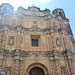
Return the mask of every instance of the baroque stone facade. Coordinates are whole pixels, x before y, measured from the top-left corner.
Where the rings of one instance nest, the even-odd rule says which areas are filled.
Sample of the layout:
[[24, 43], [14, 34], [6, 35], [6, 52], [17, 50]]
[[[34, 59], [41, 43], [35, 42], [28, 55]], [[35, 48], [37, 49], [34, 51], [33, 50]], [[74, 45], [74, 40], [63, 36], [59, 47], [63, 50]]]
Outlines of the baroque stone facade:
[[[6, 74], [7, 75], [70, 75], [71, 72], [72, 56], [71, 57], [73, 48], [74, 47], [71, 38], [70, 40], [71, 36], [73, 40], [73, 36], [69, 25], [69, 21], [65, 16], [65, 14], [63, 10], [61, 9], [55, 9], [51, 14], [49, 9], [41, 10], [38, 8], [34, 6], [28, 7], [28, 9], [26, 9], [22, 7], [18, 7], [17, 11], [14, 12], [13, 8], [10, 4], [6, 3], [4, 3], [0, 5], [0, 69], [2, 69]], [[71, 73], [74, 75], [75, 75], [75, 73], [73, 72]], [[67, 28], [68, 27], [70, 28]]]

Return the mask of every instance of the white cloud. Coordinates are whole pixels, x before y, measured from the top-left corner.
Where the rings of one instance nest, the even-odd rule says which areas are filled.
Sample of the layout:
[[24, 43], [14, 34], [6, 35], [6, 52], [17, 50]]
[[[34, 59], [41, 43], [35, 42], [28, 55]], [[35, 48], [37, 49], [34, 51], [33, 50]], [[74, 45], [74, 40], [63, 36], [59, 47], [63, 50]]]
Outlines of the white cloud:
[[14, 11], [15, 9], [16, 11], [19, 6], [23, 6], [24, 8], [28, 8], [28, 6], [32, 6], [33, 4], [37, 5], [40, 1], [41, 4], [50, 2], [52, 0], [0, 0], [0, 5], [3, 3], [7, 3], [11, 4], [14, 8]]
[[25, 8], [29, 8], [27, 7], [32, 5], [32, 1], [30, 0], [0, 0], [0, 4], [5, 3], [7, 3], [11, 4], [14, 8], [15, 11], [19, 6], [23, 6]]
[[40, 3], [46, 3], [51, 1], [53, 0], [39, 0]]

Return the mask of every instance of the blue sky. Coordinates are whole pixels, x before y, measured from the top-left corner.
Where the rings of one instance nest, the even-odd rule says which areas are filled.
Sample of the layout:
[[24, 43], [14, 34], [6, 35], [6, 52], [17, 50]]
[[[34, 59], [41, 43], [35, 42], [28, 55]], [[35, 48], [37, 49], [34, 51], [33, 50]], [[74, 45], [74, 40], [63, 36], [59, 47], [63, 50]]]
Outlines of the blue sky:
[[14, 8], [15, 11], [19, 6], [23, 6], [25, 8], [29, 7], [27, 6], [32, 6], [34, 3], [34, 6], [36, 6], [40, 8], [42, 10], [44, 10], [46, 8], [50, 9], [51, 13], [55, 8], [60, 8], [64, 10], [65, 13], [67, 18], [68, 18], [70, 22], [69, 22], [73, 33], [74, 39], [75, 37], [75, 24], [74, 26], [75, 22], [75, 0], [0, 0], [0, 5], [3, 3], [10, 3]]

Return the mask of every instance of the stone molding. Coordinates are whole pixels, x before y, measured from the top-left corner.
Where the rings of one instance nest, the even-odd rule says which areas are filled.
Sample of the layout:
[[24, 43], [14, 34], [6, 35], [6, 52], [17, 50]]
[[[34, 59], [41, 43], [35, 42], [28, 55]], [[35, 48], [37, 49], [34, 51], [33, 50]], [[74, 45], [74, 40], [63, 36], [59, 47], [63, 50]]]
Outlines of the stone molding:
[[0, 28], [0, 32], [3, 31], [13, 31], [11, 30], [16, 31], [18, 31], [28, 33], [52, 33], [56, 32], [60, 33], [60, 32], [64, 34], [66, 33], [66, 29], [65, 28], [55, 29], [55, 28], [50, 26], [49, 28], [43, 28], [45, 29], [38, 28], [36, 25], [36, 29], [34, 26], [30, 28], [27, 28], [21, 25], [14, 26], [8, 25], [1, 25]]
[[[55, 50], [57, 51], [28, 51], [18, 50], [18, 49], [10, 51], [11, 50], [3, 50], [3, 52], [1, 48], [0, 52], [1, 54], [0, 59], [4, 59], [2, 58], [8, 59], [12, 59], [25, 60], [57, 60], [64, 59], [67, 55], [67, 59], [72, 59], [71, 52], [71, 51], [64, 52], [60, 51]], [[30, 58], [33, 54], [35, 57], [36, 58]], [[45, 57], [46, 58], [41, 58], [43, 57]], [[61, 57], [62, 55], [63, 57], [64, 58]], [[40, 58], [41, 55], [42, 57]]]

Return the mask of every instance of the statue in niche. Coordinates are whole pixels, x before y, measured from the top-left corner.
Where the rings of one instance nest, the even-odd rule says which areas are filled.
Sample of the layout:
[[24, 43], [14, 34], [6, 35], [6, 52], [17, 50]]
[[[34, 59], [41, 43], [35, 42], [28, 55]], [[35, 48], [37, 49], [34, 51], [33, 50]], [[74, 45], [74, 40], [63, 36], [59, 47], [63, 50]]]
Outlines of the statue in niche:
[[59, 45], [60, 45], [60, 43], [59, 39], [56, 39], [56, 44]]
[[10, 37], [9, 40], [9, 45], [13, 45], [14, 43], [14, 37]]

